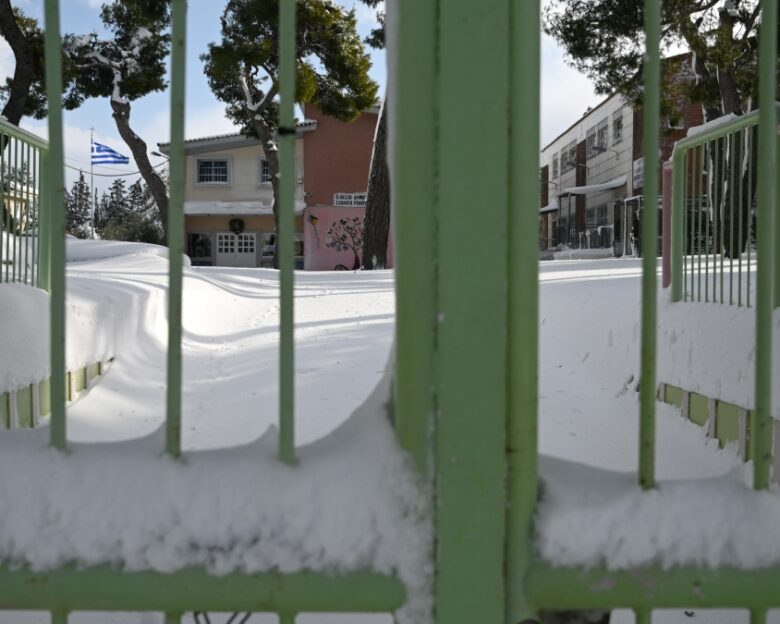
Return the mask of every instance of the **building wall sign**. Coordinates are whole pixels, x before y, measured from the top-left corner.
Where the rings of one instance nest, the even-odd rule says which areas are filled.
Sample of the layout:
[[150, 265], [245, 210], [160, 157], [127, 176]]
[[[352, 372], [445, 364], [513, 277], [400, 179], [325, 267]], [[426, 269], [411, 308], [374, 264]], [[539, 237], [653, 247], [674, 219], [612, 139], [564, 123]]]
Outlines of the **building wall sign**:
[[643, 187], [644, 177], [644, 158], [642, 157], [633, 161], [632, 174], [632, 185], [633, 189], [637, 189]]

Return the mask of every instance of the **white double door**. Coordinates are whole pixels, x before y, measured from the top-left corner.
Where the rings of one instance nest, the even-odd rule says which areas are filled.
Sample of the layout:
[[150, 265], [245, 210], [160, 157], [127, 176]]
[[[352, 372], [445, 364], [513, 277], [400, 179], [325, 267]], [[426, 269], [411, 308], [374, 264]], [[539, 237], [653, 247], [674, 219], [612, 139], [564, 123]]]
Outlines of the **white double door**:
[[216, 265], [230, 267], [253, 267], [257, 266], [256, 244], [256, 233], [245, 233], [237, 234], [225, 232], [217, 232], [216, 249]]

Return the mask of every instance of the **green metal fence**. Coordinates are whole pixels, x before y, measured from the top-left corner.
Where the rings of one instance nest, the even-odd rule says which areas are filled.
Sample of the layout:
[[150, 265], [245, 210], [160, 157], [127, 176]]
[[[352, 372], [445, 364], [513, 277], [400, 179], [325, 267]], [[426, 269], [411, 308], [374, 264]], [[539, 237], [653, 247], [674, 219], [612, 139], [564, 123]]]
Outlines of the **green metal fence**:
[[[646, 567], [619, 571], [555, 567], [534, 557], [534, 517], [539, 493], [537, 467], [538, 302], [537, 216], [539, 123], [540, 8], [537, 3], [515, 0], [396, 0], [388, 24], [394, 43], [392, 116], [394, 133], [393, 178], [397, 301], [394, 418], [399, 444], [412, 456], [435, 498], [434, 609], [430, 620], [445, 624], [517, 624], [535, 618], [540, 610], [631, 608], [640, 624], [650, 621], [652, 609], [671, 607], [748, 608], [753, 624], [764, 622], [767, 608], [780, 606], [780, 568], [754, 570]], [[200, 568], [166, 574], [71, 566], [39, 574], [5, 564], [0, 566], [0, 607], [50, 609], [55, 623], [66, 622], [69, 610], [164, 610], [167, 623], [178, 622], [183, 611], [271, 611], [285, 624], [305, 611], [392, 611], [402, 604], [408, 591], [395, 579], [360, 570], [333, 576], [309, 573], [212, 576]], [[774, 244], [776, 237], [774, 71], [777, 52], [777, 2], [763, 0], [760, 112], [758, 123], [757, 276], [756, 413], [753, 425], [755, 489], [767, 489], [770, 476], [771, 312], [776, 294]], [[51, 146], [46, 170], [51, 277], [52, 447], [67, 452], [64, 369], [65, 294], [64, 219], [61, 209], [64, 191], [58, 0], [46, 0], [46, 44]], [[280, 142], [282, 172], [280, 241], [281, 297], [279, 459], [296, 471], [294, 424], [292, 202], [295, 3], [281, 1], [282, 67]], [[184, 62], [186, 0], [173, 0], [169, 330], [166, 450], [176, 462], [181, 454], [181, 349]], [[637, 487], [654, 489], [657, 299], [657, 211], [649, 211], [643, 224], [641, 423]], [[644, 119], [645, 205], [655, 205], [658, 187], [660, 51], [661, 0], [645, 0], [646, 50]], [[476, 253], [463, 254], [462, 241], [472, 237], [475, 205], [487, 241]], [[676, 300], [682, 300], [680, 210], [676, 211]]]
[[673, 188], [672, 209], [676, 227], [672, 230], [674, 259], [673, 290], [675, 300], [705, 302], [751, 307], [755, 299], [755, 273], [757, 257], [757, 212], [759, 137], [759, 111], [754, 111], [724, 124], [677, 142], [673, 157]]
[[0, 283], [19, 282], [37, 286], [41, 284], [41, 277], [38, 271], [39, 237], [41, 194], [41, 168], [47, 148], [46, 142], [38, 137], [0, 119]]

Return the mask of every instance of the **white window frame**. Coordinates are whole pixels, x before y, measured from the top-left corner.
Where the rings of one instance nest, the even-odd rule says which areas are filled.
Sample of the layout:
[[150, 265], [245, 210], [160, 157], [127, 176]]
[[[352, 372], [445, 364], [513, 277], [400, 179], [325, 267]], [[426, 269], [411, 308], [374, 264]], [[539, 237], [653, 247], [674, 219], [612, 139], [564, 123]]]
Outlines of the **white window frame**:
[[258, 160], [258, 178], [260, 186], [267, 186], [271, 185], [272, 180], [271, 179], [270, 168], [267, 175], [267, 180], [264, 170], [264, 166], [267, 167], [268, 165], [268, 159], [261, 157]]
[[609, 145], [609, 118], [604, 118], [596, 125], [596, 145], [599, 149], [599, 151], [606, 151]]
[[[201, 157], [195, 159], [195, 182], [196, 186], [232, 186], [232, 159], [229, 157]], [[200, 164], [203, 162], [217, 162], [222, 161], [226, 163], [226, 181], [200, 181]]]
[[[612, 117], [612, 121], [613, 145], [616, 145], [622, 142], [623, 138], [624, 127], [623, 120], [623, 111], [621, 110], [614, 113]], [[617, 125], [619, 121], [619, 132]]]
[[586, 134], [586, 153], [588, 158], [595, 156], [599, 153], [597, 149], [597, 127], [594, 125], [587, 129]]
[[367, 192], [359, 192], [345, 193], [334, 193], [333, 206], [340, 207], [358, 207], [365, 206], [367, 201]]
[[570, 142], [562, 151], [561, 162], [561, 173], [571, 170], [576, 168], [576, 158], [577, 142], [576, 139]]
[[559, 153], [554, 153], [552, 161], [552, 179], [557, 179], [559, 176]]

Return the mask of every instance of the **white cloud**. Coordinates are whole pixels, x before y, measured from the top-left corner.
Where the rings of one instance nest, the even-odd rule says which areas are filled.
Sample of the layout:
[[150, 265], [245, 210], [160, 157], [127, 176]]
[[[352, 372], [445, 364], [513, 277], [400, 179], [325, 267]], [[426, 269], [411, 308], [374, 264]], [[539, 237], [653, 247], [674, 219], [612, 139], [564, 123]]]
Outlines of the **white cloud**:
[[541, 129], [542, 145], [546, 144], [580, 118], [589, 106], [594, 106], [604, 98], [596, 94], [590, 80], [564, 63], [563, 52], [551, 38], [543, 35], [541, 76], [542, 74], [541, 97]]

